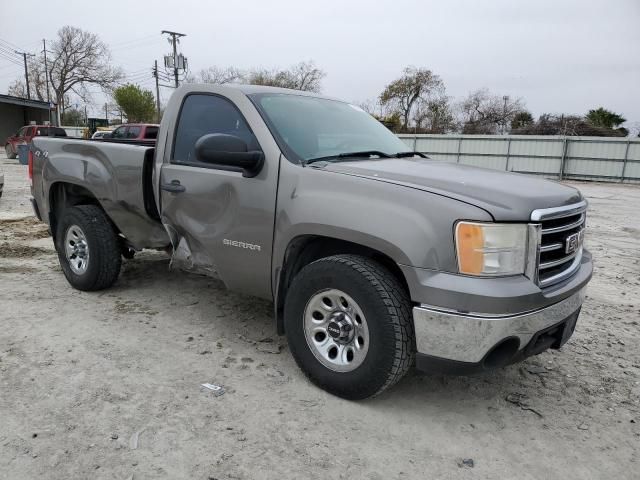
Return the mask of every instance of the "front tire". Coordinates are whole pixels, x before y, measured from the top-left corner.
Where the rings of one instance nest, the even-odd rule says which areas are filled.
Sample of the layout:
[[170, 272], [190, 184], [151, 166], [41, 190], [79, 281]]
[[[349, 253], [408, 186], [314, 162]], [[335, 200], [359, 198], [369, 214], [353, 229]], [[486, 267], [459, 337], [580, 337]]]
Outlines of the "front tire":
[[8, 145], [5, 145], [5, 152], [8, 159], [14, 159], [17, 157], [17, 153], [13, 151], [13, 150], [10, 144], [6, 144]]
[[66, 209], [61, 216], [57, 226], [56, 241], [56, 248], [62, 270], [67, 280], [74, 288], [84, 291], [93, 291], [108, 288], [116, 281], [120, 271], [122, 259], [118, 238], [108, 218], [102, 209], [94, 205], [81, 205]]
[[405, 289], [391, 272], [379, 263], [365, 257], [344, 254], [320, 259], [304, 267], [294, 279], [287, 293], [284, 314], [285, 329], [291, 352], [298, 365], [313, 383], [333, 394], [351, 400], [358, 400], [377, 395], [398, 382], [413, 364], [415, 348], [410, 299]]

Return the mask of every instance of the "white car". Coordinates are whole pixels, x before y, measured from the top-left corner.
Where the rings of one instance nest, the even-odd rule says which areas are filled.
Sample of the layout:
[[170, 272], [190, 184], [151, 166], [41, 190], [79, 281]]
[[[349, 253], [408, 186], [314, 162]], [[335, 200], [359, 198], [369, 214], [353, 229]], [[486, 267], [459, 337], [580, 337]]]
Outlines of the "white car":
[[96, 131], [92, 136], [91, 138], [94, 139], [110, 138], [110, 136], [112, 132], [110, 131]]

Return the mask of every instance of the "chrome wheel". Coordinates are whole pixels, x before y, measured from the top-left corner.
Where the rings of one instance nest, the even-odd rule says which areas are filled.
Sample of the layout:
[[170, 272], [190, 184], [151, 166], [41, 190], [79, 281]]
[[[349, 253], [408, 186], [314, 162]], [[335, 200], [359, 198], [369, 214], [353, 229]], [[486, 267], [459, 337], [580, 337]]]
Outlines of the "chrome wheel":
[[87, 270], [89, 259], [89, 249], [85, 235], [81, 228], [76, 225], [72, 225], [67, 230], [64, 242], [66, 258], [73, 273], [79, 275], [83, 275]]
[[304, 332], [307, 343], [316, 359], [329, 369], [338, 372], [350, 372], [360, 366], [366, 357], [369, 346], [369, 332], [365, 317], [360, 307], [348, 294], [336, 289], [329, 289], [315, 293], [307, 303], [304, 313]]

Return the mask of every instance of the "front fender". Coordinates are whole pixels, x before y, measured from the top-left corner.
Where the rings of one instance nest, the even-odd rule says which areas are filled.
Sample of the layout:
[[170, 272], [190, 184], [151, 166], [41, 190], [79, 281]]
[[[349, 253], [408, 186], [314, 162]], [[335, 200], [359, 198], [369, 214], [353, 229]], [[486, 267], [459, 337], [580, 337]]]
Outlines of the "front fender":
[[368, 247], [384, 254], [398, 264], [440, 271], [456, 272], [457, 268], [453, 236], [453, 227], [456, 221], [462, 219], [481, 221], [490, 221], [491, 217], [485, 210], [447, 197], [404, 186], [296, 165], [283, 161], [278, 195], [273, 266], [275, 272], [282, 267], [287, 246], [295, 238], [301, 235], [318, 235], [347, 241]]

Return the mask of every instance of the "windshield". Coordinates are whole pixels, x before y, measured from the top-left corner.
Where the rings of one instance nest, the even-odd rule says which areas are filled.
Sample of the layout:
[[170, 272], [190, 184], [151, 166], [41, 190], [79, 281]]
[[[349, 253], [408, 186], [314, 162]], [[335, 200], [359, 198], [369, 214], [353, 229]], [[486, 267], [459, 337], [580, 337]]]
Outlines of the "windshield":
[[341, 101], [306, 96], [287, 94], [269, 94], [250, 95], [280, 140], [286, 145], [287, 149], [304, 162], [317, 158], [337, 156], [354, 152], [377, 151], [390, 155], [408, 150], [406, 145], [378, 121], [358, 107]]

